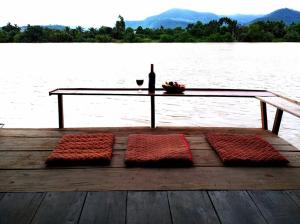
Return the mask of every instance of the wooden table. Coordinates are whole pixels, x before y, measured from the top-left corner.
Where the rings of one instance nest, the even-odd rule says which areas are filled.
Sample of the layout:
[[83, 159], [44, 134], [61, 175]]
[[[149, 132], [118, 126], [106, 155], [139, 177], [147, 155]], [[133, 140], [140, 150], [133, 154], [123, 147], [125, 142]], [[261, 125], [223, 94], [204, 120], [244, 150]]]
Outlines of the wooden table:
[[261, 101], [261, 112], [262, 128], [266, 130], [268, 129], [266, 104], [272, 105], [276, 107], [277, 111], [272, 132], [278, 134], [283, 112], [284, 111], [288, 112], [300, 118], [300, 104], [287, 98], [282, 97], [277, 94], [264, 90], [256, 90], [234, 89], [208, 89], [192, 88], [186, 89], [185, 93], [179, 94], [173, 94], [167, 93], [161, 88], [156, 89], [155, 93], [149, 93], [147, 88], [142, 88], [140, 92], [138, 88], [59, 88], [49, 92], [49, 95], [58, 95], [58, 101], [59, 128], [64, 128], [63, 99], [63, 95], [91, 95], [114, 96], [133, 96], [150, 97], [151, 107], [151, 128], [155, 128], [155, 97], [240, 97], [255, 98]]

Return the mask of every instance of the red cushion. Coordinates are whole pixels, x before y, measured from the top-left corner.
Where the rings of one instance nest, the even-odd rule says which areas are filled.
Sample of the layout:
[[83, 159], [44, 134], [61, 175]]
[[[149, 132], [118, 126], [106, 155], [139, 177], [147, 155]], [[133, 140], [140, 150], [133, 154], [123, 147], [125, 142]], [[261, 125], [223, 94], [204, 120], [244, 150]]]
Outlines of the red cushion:
[[170, 164], [178, 166], [183, 165], [189, 165], [193, 162], [192, 158], [192, 154], [190, 149], [189, 144], [183, 134], [158, 135], [142, 134], [133, 134], [128, 137], [128, 141], [127, 150], [125, 156], [125, 162], [128, 164], [139, 164], [143, 163], [145, 164], [149, 164], [153, 163], [163, 165]]
[[217, 153], [223, 162], [227, 165], [249, 165], [253, 164], [268, 165], [280, 165], [288, 163], [288, 160], [283, 156], [271, 145], [259, 136], [251, 135], [223, 134], [225, 133], [210, 133], [206, 135], [208, 141]]
[[114, 136], [110, 133], [100, 133], [96, 134], [85, 134], [69, 135], [65, 135], [62, 137], [52, 153], [48, 156], [46, 163], [51, 164], [59, 162], [61, 163], [91, 161], [110, 161], [112, 157], [112, 152], [113, 140]]

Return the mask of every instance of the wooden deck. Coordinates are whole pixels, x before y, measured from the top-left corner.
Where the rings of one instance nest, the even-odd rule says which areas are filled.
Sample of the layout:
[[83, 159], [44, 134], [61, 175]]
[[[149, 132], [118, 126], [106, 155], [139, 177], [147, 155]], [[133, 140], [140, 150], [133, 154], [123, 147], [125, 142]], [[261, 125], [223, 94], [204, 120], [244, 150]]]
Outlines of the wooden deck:
[[[60, 191], [81, 191], [150, 190], [296, 190], [300, 189], [300, 151], [284, 140], [266, 130], [260, 129], [226, 128], [158, 128], [154, 129], [148, 128], [90, 128], [88, 129], [0, 129], [0, 192], [37, 192]], [[124, 163], [124, 154], [127, 142], [127, 136], [131, 133], [184, 133], [191, 145], [195, 166], [190, 168], [127, 168]], [[204, 133], [211, 131], [236, 133], [257, 134], [264, 138], [290, 160], [289, 166], [285, 167], [224, 167], [216, 154], [211, 148], [204, 137]], [[114, 153], [112, 163], [108, 166], [80, 166], [47, 168], [44, 162], [62, 135], [69, 133], [83, 133], [108, 132], [113, 132], [115, 136]]]
[[[70, 223], [84, 224], [89, 223], [156, 223], [173, 223], [177, 224], [204, 223], [240, 224], [247, 223], [300, 223], [300, 151], [284, 140], [268, 131], [261, 129], [221, 128], [91, 128], [87, 129], [0, 129], [0, 224], [55, 223], [59, 224]], [[123, 160], [127, 141], [127, 135], [133, 133], [184, 133], [190, 142], [195, 164], [193, 168], [126, 168]], [[290, 165], [286, 167], [224, 167], [205, 139], [204, 134], [211, 131], [220, 132], [255, 134], [262, 136], [290, 160]], [[69, 133], [91, 133], [108, 131], [115, 133], [114, 154], [112, 162], [109, 166], [81, 166], [48, 168], [43, 163], [62, 135]]]
[[261, 224], [273, 223], [280, 224], [300, 224], [300, 191], [141, 191], [116, 191], [112, 192], [59, 192], [37, 193], [12, 193], [0, 194], [0, 224], [34, 224], [38, 223], [49, 224], [78, 224], [102, 223], [109, 224], [141, 224], [145, 223], [152, 224], [197, 224], [201, 223], [206, 224], [242, 224], [246, 223]]

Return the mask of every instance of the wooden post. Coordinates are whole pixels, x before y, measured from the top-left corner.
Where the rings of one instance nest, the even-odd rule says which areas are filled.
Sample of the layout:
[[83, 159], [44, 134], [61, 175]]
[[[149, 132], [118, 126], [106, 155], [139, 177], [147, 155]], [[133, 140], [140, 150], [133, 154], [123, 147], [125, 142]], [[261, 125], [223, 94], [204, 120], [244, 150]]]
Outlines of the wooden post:
[[284, 111], [278, 108], [276, 112], [276, 113], [273, 126], [272, 133], [276, 134], [277, 135], [278, 135], [279, 131], [282, 118], [283, 112]]
[[151, 128], [155, 128], [155, 99], [154, 97], [156, 96], [152, 95], [150, 96], [151, 100]]
[[59, 124], [59, 128], [64, 128], [64, 121], [63, 106], [63, 95], [59, 94], [58, 95], [58, 112]]
[[261, 116], [262, 128], [266, 130], [268, 130], [268, 126], [267, 113], [267, 107], [265, 102], [261, 101], [260, 100], [261, 112]]

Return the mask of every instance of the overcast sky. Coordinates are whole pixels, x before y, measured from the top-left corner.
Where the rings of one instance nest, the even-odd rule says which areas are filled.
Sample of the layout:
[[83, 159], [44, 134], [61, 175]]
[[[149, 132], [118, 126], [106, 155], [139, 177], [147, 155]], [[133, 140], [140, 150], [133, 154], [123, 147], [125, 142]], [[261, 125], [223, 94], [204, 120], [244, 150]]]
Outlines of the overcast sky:
[[280, 8], [291, 8], [300, 11], [300, 0], [1, 0], [0, 9], [1, 9], [0, 18], [0, 25], [4, 25], [8, 22], [15, 23], [19, 25], [24, 25], [28, 24], [37, 25], [57, 24], [73, 26], [79, 25], [87, 27], [99, 27], [103, 25], [113, 26], [120, 13], [126, 20], [136, 20], [143, 19], [149, 16], [155, 15], [172, 8], [180, 8], [189, 9], [201, 12], [212, 12], [217, 14], [226, 15], [241, 13], [244, 14], [266, 14]]

